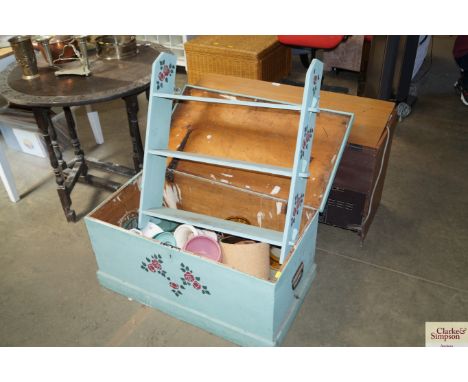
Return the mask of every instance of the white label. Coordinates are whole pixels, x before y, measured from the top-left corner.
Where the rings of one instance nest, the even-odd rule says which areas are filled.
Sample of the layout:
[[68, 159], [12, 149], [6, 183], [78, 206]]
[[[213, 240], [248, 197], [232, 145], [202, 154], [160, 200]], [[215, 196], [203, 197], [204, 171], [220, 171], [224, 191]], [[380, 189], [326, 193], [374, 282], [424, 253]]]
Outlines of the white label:
[[425, 326], [426, 332], [426, 347], [468, 347], [468, 322], [426, 322]]

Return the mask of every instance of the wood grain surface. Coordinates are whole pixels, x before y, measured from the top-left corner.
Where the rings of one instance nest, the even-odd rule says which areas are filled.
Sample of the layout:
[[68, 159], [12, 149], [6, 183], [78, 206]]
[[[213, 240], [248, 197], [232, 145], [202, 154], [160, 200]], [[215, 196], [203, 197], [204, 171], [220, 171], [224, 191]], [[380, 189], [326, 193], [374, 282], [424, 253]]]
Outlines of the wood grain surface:
[[[270, 109], [229, 105], [221, 105], [190, 101], [180, 102], [173, 115], [170, 137], [169, 150], [181, 150], [181, 144], [185, 140], [183, 151], [277, 166], [292, 167], [294, 157], [300, 113], [295, 111]], [[307, 190], [305, 204], [318, 209], [324, 194], [350, 117], [323, 112], [317, 118]], [[177, 170], [218, 182], [253, 191], [287, 200], [290, 186], [290, 178], [185, 161], [181, 160], [177, 164]], [[187, 89], [186, 94], [201, 97], [225, 98], [225, 95], [194, 89]]]
[[54, 70], [48, 67], [42, 59], [38, 57], [39, 77], [32, 80], [25, 80], [21, 78], [22, 72], [20, 67], [14, 62], [0, 74], [0, 92], [10, 102], [18, 105], [34, 107], [68, 106], [81, 105], [107, 101], [114, 99], [141, 92], [150, 85], [152, 64], [164, 47], [157, 45], [153, 46], [139, 46], [139, 55], [123, 60], [113, 60], [107, 61], [98, 59], [95, 55], [90, 54], [90, 61], [91, 75], [87, 77], [71, 75], [57, 77]]
[[[320, 107], [354, 113], [355, 118], [348, 142], [354, 144], [374, 148], [378, 148], [380, 139], [384, 131], [389, 117], [395, 105], [393, 102], [324, 91], [321, 91]], [[208, 88], [218, 89], [236, 93], [279, 100], [284, 102], [301, 103], [302, 101], [303, 88], [299, 87], [268, 82], [213, 74], [208, 74], [199, 80], [196, 85]]]

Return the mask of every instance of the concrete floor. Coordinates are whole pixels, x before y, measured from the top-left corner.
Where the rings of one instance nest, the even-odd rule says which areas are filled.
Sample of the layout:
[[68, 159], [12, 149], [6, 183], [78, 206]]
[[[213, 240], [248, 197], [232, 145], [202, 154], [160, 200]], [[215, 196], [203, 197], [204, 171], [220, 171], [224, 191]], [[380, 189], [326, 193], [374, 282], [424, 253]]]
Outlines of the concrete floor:
[[[318, 275], [285, 341], [284, 346], [424, 346], [424, 326], [426, 321], [468, 321], [468, 165], [468, 110], [455, 95], [452, 86], [457, 77], [457, 70], [451, 58], [452, 38], [435, 38], [432, 67], [419, 89], [419, 99], [410, 117], [398, 125], [393, 143], [382, 202], [363, 246], [355, 233], [320, 224], [317, 247]], [[4, 189], [0, 188], [0, 346], [231, 346], [229, 342], [100, 287], [95, 274], [97, 268], [83, 220], [75, 224], [66, 223], [55, 190], [55, 183], [48, 161], [7, 150], [22, 200], [15, 204], [10, 202]], [[79, 135], [88, 156], [131, 166], [131, 147], [123, 102], [116, 101], [98, 106], [107, 143], [98, 147], [93, 141], [82, 110], [78, 112]], [[73, 205], [79, 217], [83, 216], [109, 194], [79, 183], [73, 193]], [[142, 132], [146, 123], [146, 100], [141, 98], [140, 121]], [[328, 78], [334, 84], [340, 84], [339, 79]]]

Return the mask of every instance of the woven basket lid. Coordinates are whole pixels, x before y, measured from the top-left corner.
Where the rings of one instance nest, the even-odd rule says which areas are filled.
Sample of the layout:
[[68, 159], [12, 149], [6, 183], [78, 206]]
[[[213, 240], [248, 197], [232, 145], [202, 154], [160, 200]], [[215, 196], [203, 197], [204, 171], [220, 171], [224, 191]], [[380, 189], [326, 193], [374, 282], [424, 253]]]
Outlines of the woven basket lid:
[[280, 45], [280, 44], [276, 36], [262, 35], [264, 36], [242, 35], [211, 35], [207, 36], [199, 36], [189, 41], [185, 45], [186, 52], [194, 52], [221, 55], [227, 55], [231, 57], [238, 57], [252, 59], [258, 59], [263, 57]]

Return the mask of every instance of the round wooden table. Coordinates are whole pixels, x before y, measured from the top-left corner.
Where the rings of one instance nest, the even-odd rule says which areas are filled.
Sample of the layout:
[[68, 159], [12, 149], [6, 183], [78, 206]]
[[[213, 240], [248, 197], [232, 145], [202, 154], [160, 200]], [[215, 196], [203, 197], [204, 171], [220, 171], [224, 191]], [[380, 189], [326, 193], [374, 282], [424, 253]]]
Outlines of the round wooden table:
[[[161, 51], [167, 51], [163, 46], [153, 44], [138, 46], [139, 52], [136, 56], [121, 60], [100, 60], [91, 54], [89, 59], [91, 75], [87, 77], [74, 75], [56, 76], [54, 69], [48, 67], [42, 59], [38, 57], [39, 77], [32, 80], [23, 80], [21, 68], [13, 63], [0, 74], [0, 93], [12, 104], [32, 110], [48, 149], [49, 159], [55, 175], [59, 197], [66, 217], [68, 221], [76, 221], [75, 211], [71, 207], [71, 193], [75, 184], [79, 181], [113, 190], [119, 187], [119, 183], [104, 180], [88, 173], [88, 167], [93, 167], [127, 176], [134, 174], [143, 167], [143, 147], [138, 122], [138, 103], [137, 96], [144, 91], [149, 92], [152, 64]], [[130, 134], [132, 141], [134, 170], [113, 164], [86, 160], [76, 133], [75, 125], [70, 106], [85, 105], [114, 100], [119, 98], [123, 99], [126, 105]], [[74, 149], [75, 157], [73, 161], [66, 163], [57, 142], [57, 135], [51, 119], [51, 107], [63, 107], [72, 144]]]

